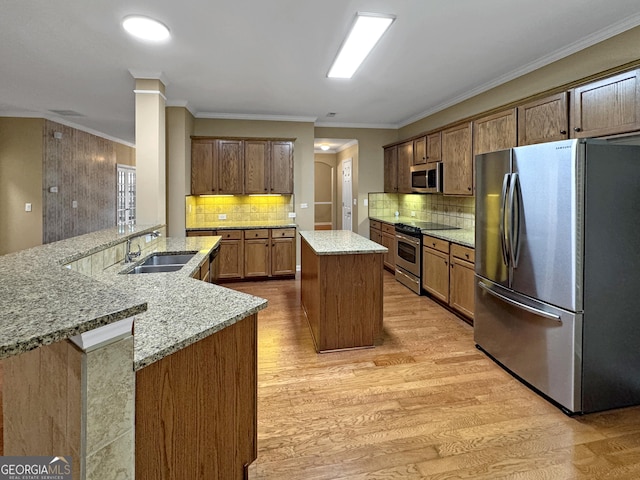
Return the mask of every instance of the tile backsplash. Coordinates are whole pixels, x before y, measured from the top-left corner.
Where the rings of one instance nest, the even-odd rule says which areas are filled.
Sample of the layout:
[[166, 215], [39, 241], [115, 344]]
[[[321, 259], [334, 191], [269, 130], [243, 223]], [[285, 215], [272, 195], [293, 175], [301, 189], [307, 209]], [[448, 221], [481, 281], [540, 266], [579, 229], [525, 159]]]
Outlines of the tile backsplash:
[[475, 228], [475, 197], [452, 197], [440, 195], [410, 194], [368, 193], [369, 217], [386, 217], [393, 216], [397, 210], [400, 216], [411, 217], [411, 212], [415, 212], [415, 220], [442, 223], [462, 228]]
[[[213, 224], [218, 225], [222, 222], [269, 221], [290, 221], [288, 214], [294, 211], [294, 195], [269, 196], [263, 195], [261, 196], [187, 196], [185, 205], [186, 211], [186, 228], [206, 227]], [[226, 219], [220, 219], [219, 215], [226, 215]]]

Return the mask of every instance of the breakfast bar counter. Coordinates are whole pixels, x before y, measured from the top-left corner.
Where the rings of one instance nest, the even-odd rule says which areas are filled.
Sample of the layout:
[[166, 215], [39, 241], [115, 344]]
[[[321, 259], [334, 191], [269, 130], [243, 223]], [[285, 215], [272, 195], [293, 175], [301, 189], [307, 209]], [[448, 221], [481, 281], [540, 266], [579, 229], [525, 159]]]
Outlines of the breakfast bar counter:
[[380, 341], [382, 336], [383, 294], [383, 254], [387, 252], [386, 248], [350, 231], [341, 230], [337, 231], [301, 231], [301, 302], [308, 320], [315, 347], [318, 353], [349, 349], [374, 347], [375, 343]]

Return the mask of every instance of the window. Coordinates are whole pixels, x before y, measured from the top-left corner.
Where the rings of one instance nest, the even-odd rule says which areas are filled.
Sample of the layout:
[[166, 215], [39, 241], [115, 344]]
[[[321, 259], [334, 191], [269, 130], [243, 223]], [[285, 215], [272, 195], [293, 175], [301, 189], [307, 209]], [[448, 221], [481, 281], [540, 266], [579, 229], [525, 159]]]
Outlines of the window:
[[136, 224], [136, 172], [135, 167], [121, 165], [117, 165], [117, 203], [116, 220], [118, 226], [125, 225]]

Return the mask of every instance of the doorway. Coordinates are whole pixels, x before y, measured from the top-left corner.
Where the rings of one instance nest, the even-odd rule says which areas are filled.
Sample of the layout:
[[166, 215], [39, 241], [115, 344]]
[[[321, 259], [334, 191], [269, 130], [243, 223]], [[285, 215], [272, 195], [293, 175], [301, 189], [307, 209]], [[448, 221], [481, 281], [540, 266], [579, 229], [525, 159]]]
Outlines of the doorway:
[[352, 219], [352, 158], [347, 158], [342, 163], [342, 230], [353, 230]]

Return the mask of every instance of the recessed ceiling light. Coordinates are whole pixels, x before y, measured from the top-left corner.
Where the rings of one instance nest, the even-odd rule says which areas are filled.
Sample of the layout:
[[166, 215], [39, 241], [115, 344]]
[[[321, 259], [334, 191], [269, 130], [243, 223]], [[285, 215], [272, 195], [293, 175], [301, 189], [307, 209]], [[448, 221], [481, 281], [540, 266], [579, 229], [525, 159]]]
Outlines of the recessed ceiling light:
[[150, 41], [157, 42], [168, 40], [170, 37], [170, 33], [168, 27], [162, 23], [152, 18], [140, 15], [131, 15], [124, 18], [122, 24], [124, 28], [128, 33], [137, 38]]
[[395, 16], [371, 13], [359, 13], [356, 14], [356, 18], [351, 27], [350, 31], [342, 45], [334, 62], [327, 76], [331, 78], [351, 78], [360, 65], [368, 55], [391, 24], [395, 20]]

